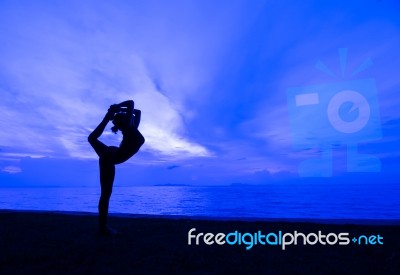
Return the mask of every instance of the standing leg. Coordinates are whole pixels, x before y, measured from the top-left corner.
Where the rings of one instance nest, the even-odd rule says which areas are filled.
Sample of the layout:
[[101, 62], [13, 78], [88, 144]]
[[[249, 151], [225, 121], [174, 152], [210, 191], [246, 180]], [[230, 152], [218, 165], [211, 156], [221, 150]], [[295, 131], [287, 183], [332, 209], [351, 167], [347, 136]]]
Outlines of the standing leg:
[[115, 174], [115, 167], [114, 163], [111, 158], [107, 156], [99, 157], [100, 178], [101, 188], [101, 194], [98, 207], [99, 213], [99, 230], [101, 234], [107, 234], [108, 232], [107, 225], [107, 221], [109, 205], [109, 201], [111, 196], [113, 185]]

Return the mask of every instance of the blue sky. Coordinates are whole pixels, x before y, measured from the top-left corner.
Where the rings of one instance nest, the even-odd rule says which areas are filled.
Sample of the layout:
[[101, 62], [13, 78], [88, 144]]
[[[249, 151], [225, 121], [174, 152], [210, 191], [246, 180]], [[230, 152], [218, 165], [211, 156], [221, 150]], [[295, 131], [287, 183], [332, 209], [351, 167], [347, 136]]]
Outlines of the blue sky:
[[[360, 150], [378, 157], [382, 165], [380, 178], [398, 177], [400, 106], [398, 71], [400, 36], [400, 4], [396, 1], [366, 1], [0, 1], [0, 125], [3, 131], [0, 137], [0, 178], [3, 186], [98, 186], [97, 156], [87, 142], [87, 136], [101, 120], [110, 104], [134, 98], [137, 107], [143, 111], [140, 130], [147, 140], [138, 154], [117, 168], [116, 185], [186, 184], [211, 185], [236, 183], [265, 184], [277, 180], [299, 180], [298, 167], [300, 162], [321, 153], [320, 148], [293, 149], [293, 130], [290, 125], [287, 92], [288, 88], [369, 78], [375, 79], [382, 138], [366, 141], [360, 138]], [[345, 171], [346, 146], [335, 142], [333, 178], [358, 178]], [[338, 48], [347, 48], [347, 64], [345, 73], [341, 75]], [[121, 138], [110, 132], [109, 126], [101, 140], [116, 146]], [[315, 64], [322, 61], [337, 77], [332, 77], [316, 69]], [[354, 77], [350, 74], [369, 58], [373, 64]], [[313, 123], [320, 118], [317, 113], [312, 120], [301, 123]]]

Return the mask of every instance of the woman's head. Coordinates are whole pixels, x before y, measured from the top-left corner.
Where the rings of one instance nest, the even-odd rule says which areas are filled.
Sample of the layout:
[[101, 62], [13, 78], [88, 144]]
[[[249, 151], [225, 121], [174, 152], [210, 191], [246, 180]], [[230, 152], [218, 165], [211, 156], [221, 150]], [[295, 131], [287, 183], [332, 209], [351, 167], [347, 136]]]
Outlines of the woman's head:
[[117, 131], [119, 130], [124, 131], [127, 127], [129, 123], [129, 121], [126, 113], [116, 113], [113, 118], [112, 123], [115, 125], [110, 129], [115, 133], [119, 132]]

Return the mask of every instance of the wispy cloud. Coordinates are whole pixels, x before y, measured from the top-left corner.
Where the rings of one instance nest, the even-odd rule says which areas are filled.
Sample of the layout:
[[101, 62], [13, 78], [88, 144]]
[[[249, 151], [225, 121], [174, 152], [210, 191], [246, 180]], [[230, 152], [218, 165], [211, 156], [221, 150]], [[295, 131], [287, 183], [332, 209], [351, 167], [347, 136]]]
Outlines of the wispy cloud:
[[[112, 28], [99, 26], [108, 22], [109, 13], [93, 15], [86, 19], [87, 11], [83, 10], [75, 16], [81, 20], [78, 26], [69, 20], [70, 14], [58, 17], [50, 13], [31, 6], [33, 15], [29, 13], [29, 24], [23, 20], [15, 22], [13, 17], [8, 17], [14, 24], [15, 33], [8, 36], [8, 42], [11, 46], [2, 56], [1, 67], [4, 99], [0, 105], [3, 115], [0, 120], [1, 126], [11, 129], [1, 136], [0, 141], [1, 146], [15, 146], [17, 141], [24, 148], [31, 148], [25, 154], [39, 153], [50, 156], [67, 156], [79, 158], [95, 157], [85, 140], [87, 135], [101, 119], [110, 104], [129, 99], [134, 99], [137, 105], [144, 112], [140, 128], [147, 140], [143, 149], [157, 154], [180, 157], [208, 156], [212, 154], [208, 149], [191, 138], [185, 127], [184, 117], [189, 110], [185, 105], [186, 96], [191, 96], [204, 80], [204, 75], [201, 71], [191, 70], [204, 63], [195, 50], [181, 43], [190, 30], [182, 30], [182, 34], [173, 32], [180, 41], [172, 43], [173, 39], [158, 40], [172, 29], [145, 29], [152, 26], [144, 26], [144, 31], [149, 31], [139, 43], [132, 38], [138, 35], [139, 28], [121, 30], [125, 23], [136, 22], [125, 18], [117, 22]], [[159, 45], [145, 54], [145, 46], [168, 42], [164, 48]], [[26, 13], [14, 6], [15, 17]], [[90, 32], [85, 32], [93, 24], [99, 24]], [[113, 141], [113, 136], [107, 135], [105, 141]], [[156, 80], [163, 82], [163, 92], [159, 86]], [[125, 39], [133, 45], [123, 43]]]

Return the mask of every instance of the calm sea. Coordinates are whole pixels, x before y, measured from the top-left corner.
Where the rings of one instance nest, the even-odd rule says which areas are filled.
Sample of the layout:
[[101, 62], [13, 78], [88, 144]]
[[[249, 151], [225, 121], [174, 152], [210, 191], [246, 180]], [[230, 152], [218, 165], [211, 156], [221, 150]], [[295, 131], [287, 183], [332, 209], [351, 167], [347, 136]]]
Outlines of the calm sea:
[[[110, 204], [110, 213], [119, 213], [161, 215], [174, 215], [237, 218], [285, 218], [320, 219], [400, 219], [400, 185], [381, 186], [373, 185], [356, 185], [275, 185], [259, 187], [236, 186], [232, 187], [206, 187], [172, 186], [128, 187], [114, 187], [113, 193]], [[1, 197], [0, 202], [0, 209], [73, 211], [86, 212], [97, 212], [97, 205], [99, 194], [99, 188], [0, 188]]]

